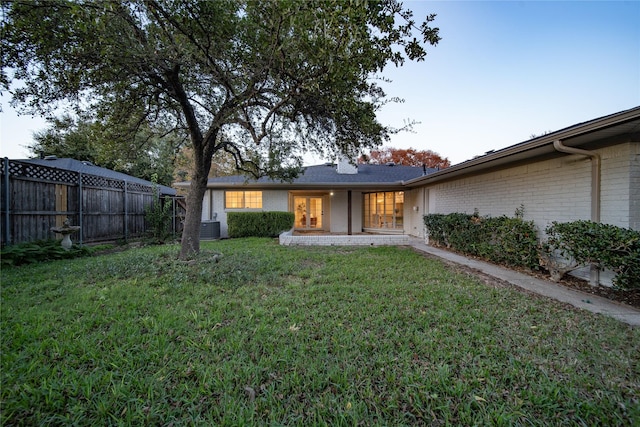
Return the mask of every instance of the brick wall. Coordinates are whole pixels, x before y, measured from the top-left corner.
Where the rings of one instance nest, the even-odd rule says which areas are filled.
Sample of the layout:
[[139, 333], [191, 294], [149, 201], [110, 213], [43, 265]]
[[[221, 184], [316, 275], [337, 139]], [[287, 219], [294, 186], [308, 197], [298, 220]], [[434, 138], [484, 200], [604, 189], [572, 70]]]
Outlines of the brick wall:
[[630, 169], [629, 190], [629, 227], [640, 232], [640, 142], [638, 137], [634, 143], [630, 144], [630, 148], [629, 165]]
[[[481, 215], [498, 216], [502, 215], [513, 216], [516, 209], [523, 205], [525, 219], [534, 220], [539, 229], [543, 230], [552, 221], [565, 222], [591, 218], [591, 160], [580, 155], [564, 155], [556, 158], [487, 173], [435, 185], [429, 187], [430, 199], [429, 210], [433, 213], [449, 213], [456, 212], [473, 213], [476, 208]], [[598, 150], [602, 157], [602, 172], [601, 221], [628, 228], [631, 224], [638, 225], [638, 201], [640, 197], [638, 163], [637, 144], [628, 143]]]

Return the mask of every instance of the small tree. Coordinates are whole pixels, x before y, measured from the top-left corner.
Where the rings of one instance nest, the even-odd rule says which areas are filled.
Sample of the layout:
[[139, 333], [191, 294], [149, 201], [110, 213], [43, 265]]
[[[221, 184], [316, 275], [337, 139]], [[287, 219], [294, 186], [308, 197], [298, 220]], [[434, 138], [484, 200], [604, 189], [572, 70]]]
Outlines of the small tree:
[[580, 266], [594, 265], [600, 269], [609, 269], [616, 273], [613, 284], [622, 289], [640, 288], [640, 232], [612, 225], [583, 220], [578, 220], [572, 222], [564, 223], [552, 222], [546, 229], [547, 241], [541, 245], [541, 257], [545, 262], [554, 261], [549, 265], [553, 269], [554, 278], [558, 280], [566, 273]]

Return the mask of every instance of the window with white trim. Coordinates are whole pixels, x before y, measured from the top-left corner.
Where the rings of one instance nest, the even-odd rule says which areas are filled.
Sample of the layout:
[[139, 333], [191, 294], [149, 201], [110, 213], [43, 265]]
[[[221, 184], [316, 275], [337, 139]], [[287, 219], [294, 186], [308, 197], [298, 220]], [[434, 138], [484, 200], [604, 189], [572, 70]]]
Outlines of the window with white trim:
[[228, 209], [262, 209], [262, 191], [225, 191], [225, 207]]

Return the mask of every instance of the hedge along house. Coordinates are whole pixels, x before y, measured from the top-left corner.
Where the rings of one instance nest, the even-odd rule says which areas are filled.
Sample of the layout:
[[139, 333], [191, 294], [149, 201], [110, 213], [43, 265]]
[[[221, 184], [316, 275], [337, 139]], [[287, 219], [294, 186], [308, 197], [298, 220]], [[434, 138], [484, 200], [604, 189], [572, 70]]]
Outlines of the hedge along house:
[[[421, 227], [421, 216], [405, 203], [405, 182], [436, 171], [428, 168], [393, 165], [353, 165], [346, 161], [305, 167], [300, 176], [291, 182], [284, 182], [263, 178], [254, 181], [240, 175], [212, 178], [208, 180], [208, 189], [204, 197], [202, 221], [220, 221], [220, 237], [228, 237], [227, 213], [239, 211], [286, 211], [294, 213], [294, 231], [309, 234], [325, 233], [351, 235], [365, 232], [392, 235], [415, 234]], [[178, 183], [179, 187], [189, 183]]]

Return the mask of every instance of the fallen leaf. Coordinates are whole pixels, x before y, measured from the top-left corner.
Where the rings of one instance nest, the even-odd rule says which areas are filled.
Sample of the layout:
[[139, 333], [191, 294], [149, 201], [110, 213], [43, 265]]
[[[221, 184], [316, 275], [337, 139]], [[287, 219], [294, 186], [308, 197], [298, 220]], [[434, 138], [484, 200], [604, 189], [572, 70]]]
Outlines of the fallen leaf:
[[299, 326], [295, 323], [289, 327], [289, 330], [292, 331], [298, 331], [300, 330], [300, 326]]
[[255, 400], [256, 394], [255, 390], [251, 387], [247, 386], [244, 389], [245, 393], [246, 393], [249, 400], [253, 402]]
[[487, 401], [483, 398], [479, 396], [474, 396], [475, 401], [480, 402], [485, 402]]

